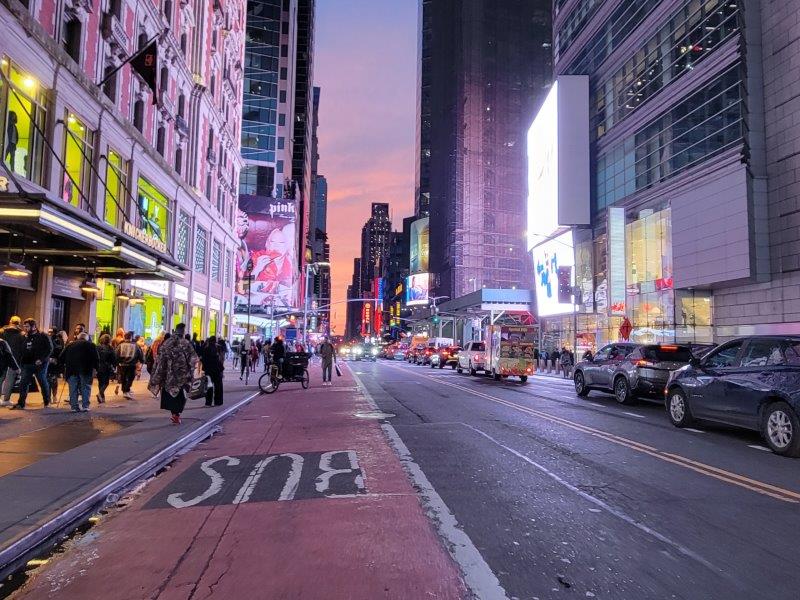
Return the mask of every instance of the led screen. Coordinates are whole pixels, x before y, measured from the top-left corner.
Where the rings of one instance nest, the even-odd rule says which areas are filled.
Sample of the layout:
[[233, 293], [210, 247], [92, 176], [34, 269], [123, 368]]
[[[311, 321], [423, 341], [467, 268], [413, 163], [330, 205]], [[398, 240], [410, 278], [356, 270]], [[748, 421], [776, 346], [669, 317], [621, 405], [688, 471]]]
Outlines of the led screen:
[[527, 140], [528, 170], [527, 233], [528, 239], [528, 249], [532, 248], [554, 233], [558, 227], [558, 83], [556, 80], [528, 132]]
[[410, 232], [410, 273], [424, 273], [429, 271], [429, 237], [430, 229], [428, 217], [414, 221], [411, 225]]
[[406, 306], [412, 306], [427, 305], [429, 302], [429, 289], [430, 273], [421, 273], [408, 276], [406, 288]]
[[573, 312], [572, 294], [575, 278], [575, 266], [572, 233], [568, 232], [537, 246], [533, 251], [535, 278], [535, 288], [538, 311], [540, 317], [564, 314]]

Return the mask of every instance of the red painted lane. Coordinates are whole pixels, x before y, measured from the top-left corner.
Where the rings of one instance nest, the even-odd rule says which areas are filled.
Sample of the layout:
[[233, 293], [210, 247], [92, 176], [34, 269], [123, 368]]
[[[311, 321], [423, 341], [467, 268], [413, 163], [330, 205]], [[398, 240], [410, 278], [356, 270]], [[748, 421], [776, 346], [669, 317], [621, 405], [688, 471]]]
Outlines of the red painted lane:
[[[272, 396], [261, 396], [224, 425], [223, 431], [176, 462], [172, 469], [161, 475], [127, 508], [106, 519], [63, 555], [41, 569], [17, 596], [28, 599], [55, 598], [62, 600], [95, 598], [182, 600], [191, 598], [282, 599], [462, 598], [467, 596], [456, 566], [440, 543], [397, 458], [376, 421], [355, 416], [374, 409], [358, 391], [349, 372], [345, 369], [333, 388], [321, 388], [318, 371], [312, 374], [312, 388], [304, 392], [298, 385], [287, 385]], [[183, 508], [147, 509], [143, 506], [199, 460], [221, 456], [326, 451], [356, 450], [368, 494], [352, 498], [331, 498]]]

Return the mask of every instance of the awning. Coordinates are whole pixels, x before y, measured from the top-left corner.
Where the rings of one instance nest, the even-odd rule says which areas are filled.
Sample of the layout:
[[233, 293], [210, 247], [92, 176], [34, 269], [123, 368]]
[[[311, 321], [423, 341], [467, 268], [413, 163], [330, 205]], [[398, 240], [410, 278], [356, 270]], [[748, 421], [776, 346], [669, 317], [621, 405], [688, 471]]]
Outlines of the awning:
[[92, 273], [100, 277], [127, 279], [161, 279], [174, 281], [182, 279], [185, 268], [166, 253], [160, 253], [138, 240], [61, 200], [55, 200], [44, 194], [8, 192], [0, 194], [0, 260], [10, 249], [12, 260], [18, 261], [22, 255], [33, 264], [53, 266], [63, 270]]

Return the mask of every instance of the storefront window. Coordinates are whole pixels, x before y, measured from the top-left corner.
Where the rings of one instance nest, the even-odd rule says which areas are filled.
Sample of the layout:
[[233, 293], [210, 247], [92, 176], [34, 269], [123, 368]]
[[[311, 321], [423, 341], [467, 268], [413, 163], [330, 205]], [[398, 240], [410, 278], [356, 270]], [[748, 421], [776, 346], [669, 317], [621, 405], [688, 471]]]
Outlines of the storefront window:
[[199, 338], [203, 339], [203, 329], [204, 313], [204, 309], [196, 306], [195, 305], [192, 309], [191, 330], [193, 335], [196, 334]]
[[218, 335], [218, 311], [214, 310], [210, 310], [209, 314], [208, 335]]
[[89, 202], [90, 170], [92, 161], [93, 143], [93, 133], [76, 115], [69, 113], [66, 118], [66, 129], [63, 160], [65, 167], [62, 184], [62, 199], [74, 206], [88, 208]]
[[107, 160], [104, 217], [105, 222], [115, 227], [120, 225], [126, 202], [127, 176], [127, 162], [123, 160], [121, 156], [112, 150], [109, 150]]
[[162, 296], [151, 294], [143, 294], [143, 301], [130, 306], [128, 329], [134, 331], [135, 334], [143, 336], [148, 344], [152, 342], [164, 329], [165, 300]]
[[627, 314], [634, 328], [631, 337], [632, 341], [646, 343], [674, 341], [675, 335], [673, 278], [670, 209], [657, 210], [648, 209], [639, 211], [635, 218], [626, 225], [627, 288]]
[[229, 315], [225, 314], [223, 317], [222, 334], [223, 338], [228, 339], [229, 333]]
[[15, 173], [37, 184], [42, 185], [44, 157], [43, 135], [46, 123], [46, 92], [33, 77], [19, 70], [10, 60], [3, 58], [0, 62], [0, 69], [3, 75], [0, 79], [0, 137], [4, 163]]
[[139, 177], [138, 184], [137, 207], [139, 229], [165, 243], [169, 248], [169, 216], [170, 212], [168, 198], [145, 179]]
[[176, 302], [175, 307], [175, 311], [173, 315], [173, 320], [172, 324], [173, 330], [178, 324], [182, 323], [186, 324], [186, 320], [187, 306], [185, 302]]
[[713, 298], [710, 291], [698, 290], [682, 290], [676, 292], [675, 318], [676, 326], [676, 341], [682, 342], [713, 343], [712, 319], [713, 309]]
[[116, 301], [117, 285], [107, 282], [102, 287], [102, 294], [96, 302], [96, 316], [97, 330], [101, 333], [108, 333], [113, 335], [115, 330], [114, 326], [116, 314], [117, 299]]

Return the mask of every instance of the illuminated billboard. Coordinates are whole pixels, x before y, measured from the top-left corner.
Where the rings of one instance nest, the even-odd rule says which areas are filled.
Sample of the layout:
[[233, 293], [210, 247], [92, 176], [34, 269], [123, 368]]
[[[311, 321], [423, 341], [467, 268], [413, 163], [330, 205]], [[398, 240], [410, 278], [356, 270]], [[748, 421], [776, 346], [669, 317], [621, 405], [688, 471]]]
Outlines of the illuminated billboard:
[[410, 247], [409, 251], [410, 259], [410, 273], [427, 273], [429, 270], [429, 256], [430, 246], [429, 242], [430, 234], [430, 220], [426, 217], [413, 222], [410, 227]]
[[543, 317], [564, 314], [573, 312], [572, 290], [575, 279], [575, 265], [572, 232], [568, 232], [539, 245], [533, 251], [535, 282], [534, 286], [536, 295], [538, 316]]
[[427, 305], [429, 302], [429, 293], [430, 273], [419, 273], [407, 277], [406, 294], [406, 306], [412, 306]]
[[252, 286], [250, 292], [250, 304], [255, 310], [264, 309], [263, 311], [298, 307], [298, 278], [296, 224], [296, 201], [289, 199], [279, 199], [260, 196], [240, 195], [239, 200], [239, 210], [237, 214], [236, 231], [240, 246], [236, 255], [236, 304], [246, 306], [248, 302], [247, 263], [252, 260]]
[[590, 224], [589, 118], [588, 76], [561, 76], [554, 82], [550, 91], [532, 124], [527, 136], [528, 177], [527, 226], [528, 250], [557, 234], [562, 227]]

